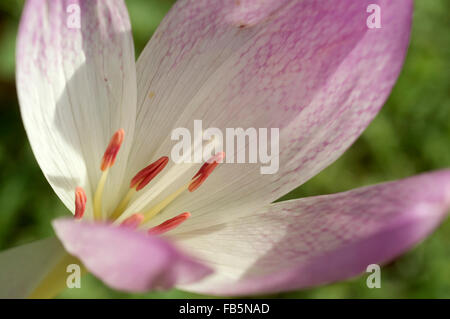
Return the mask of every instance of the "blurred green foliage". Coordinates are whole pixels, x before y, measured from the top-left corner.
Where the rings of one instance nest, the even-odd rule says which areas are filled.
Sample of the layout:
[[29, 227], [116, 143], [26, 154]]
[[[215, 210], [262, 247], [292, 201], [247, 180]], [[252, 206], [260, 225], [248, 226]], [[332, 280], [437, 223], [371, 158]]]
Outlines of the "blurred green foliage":
[[[450, 166], [450, 4], [449, 0], [416, 0], [414, 22], [410, 49], [401, 76], [384, 108], [361, 137], [340, 159], [304, 185], [284, 197], [291, 198], [338, 192], [361, 186], [405, 177], [422, 172]], [[31, 152], [20, 117], [14, 85], [14, 55], [16, 34], [23, 1], [0, 1], [0, 208], [0, 250], [51, 235], [50, 221], [57, 216], [63, 216], [68, 213], [54, 194], [44, 178]], [[450, 220], [448, 219], [437, 231], [417, 247], [392, 263], [382, 268], [382, 289], [368, 289], [365, 284], [366, 276], [343, 282], [301, 291], [280, 294], [268, 297], [302, 298], [450, 298]], [[161, 20], [172, 5], [173, 0], [127, 0], [133, 28], [137, 54], [141, 51]], [[83, 279], [83, 289], [65, 290], [60, 297], [66, 298], [129, 298], [188, 298], [205, 297], [176, 290], [138, 295], [125, 294], [111, 290], [90, 274]]]

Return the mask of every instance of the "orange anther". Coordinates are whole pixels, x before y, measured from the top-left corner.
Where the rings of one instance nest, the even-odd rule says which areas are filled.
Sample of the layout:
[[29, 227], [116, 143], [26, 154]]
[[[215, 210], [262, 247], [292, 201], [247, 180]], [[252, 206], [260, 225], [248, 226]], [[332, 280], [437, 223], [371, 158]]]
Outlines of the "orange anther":
[[144, 218], [144, 215], [137, 213], [136, 213], [125, 219], [121, 224], [121, 226], [127, 227], [135, 229], [136, 228], [140, 225]]
[[199, 170], [194, 176], [188, 188], [189, 191], [192, 192], [201, 186], [201, 185], [217, 166], [218, 164], [222, 162], [225, 157], [225, 153], [223, 152], [219, 152], [206, 161]]
[[183, 212], [185, 213], [180, 214], [177, 216], [168, 220], [167, 220], [159, 225], [149, 229], [148, 233], [152, 235], [159, 235], [167, 232], [177, 227], [192, 215], [188, 212]]
[[85, 192], [82, 187], [77, 187], [75, 191], [75, 213], [74, 218], [77, 219], [81, 219], [83, 216], [85, 211], [87, 199]]
[[109, 144], [104, 154], [101, 164], [101, 170], [104, 171], [113, 165], [114, 165], [114, 163], [124, 138], [124, 131], [123, 129], [119, 129], [119, 130], [115, 132], [111, 139]]
[[146, 167], [137, 173], [133, 178], [130, 183], [130, 188], [136, 187], [136, 191], [138, 191], [145, 187], [146, 185], [162, 171], [167, 164], [169, 159], [167, 156], [164, 156], [159, 159]]

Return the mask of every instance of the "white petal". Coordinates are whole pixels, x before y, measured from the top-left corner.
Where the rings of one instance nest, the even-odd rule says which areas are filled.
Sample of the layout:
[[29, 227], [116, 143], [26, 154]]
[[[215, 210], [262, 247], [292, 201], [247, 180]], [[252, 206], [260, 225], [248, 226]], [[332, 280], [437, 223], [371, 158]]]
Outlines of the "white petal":
[[[382, 1], [383, 13], [383, 28], [374, 30], [367, 29], [365, 11], [370, 1], [354, 1], [350, 4], [339, 2], [331, 5], [325, 1], [287, 1], [269, 0], [261, 2], [243, 1], [198, 1], [185, 0], [177, 3], [163, 22], [138, 60], [138, 117], [130, 170], [136, 170], [162, 155], [168, 155], [175, 142], [170, 140], [170, 130], [180, 127], [192, 128], [194, 119], [202, 119], [204, 128], [219, 127], [225, 135], [225, 128], [280, 128], [279, 171], [271, 175], [261, 175], [260, 164], [222, 164], [195, 193], [184, 196], [154, 222], [187, 210], [195, 216], [185, 223], [194, 223], [197, 216], [214, 212], [217, 218], [226, 219], [234, 212], [251, 209], [273, 201], [307, 180], [338, 158], [361, 133], [382, 106], [400, 71], [408, 44], [412, 10], [411, 1]], [[171, 180], [179, 185], [187, 181], [195, 171], [194, 167], [185, 172], [177, 168], [171, 178], [153, 186], [132, 204], [129, 213], [141, 210], [150, 199], [164, 197], [157, 195]]]
[[[72, 1], [28, 0], [25, 6], [21, 21], [17, 49], [17, 87], [23, 120], [34, 153], [43, 172], [57, 194], [70, 210], [74, 211], [74, 191], [76, 186], [81, 186], [86, 189], [89, 201], [100, 174], [100, 164], [103, 153], [113, 133], [120, 128], [124, 129], [127, 135], [125, 144], [121, 150], [106, 190], [110, 198], [114, 199], [125, 168], [125, 164], [131, 144], [135, 124], [136, 78], [135, 72], [134, 49], [127, 10], [123, 1]], [[81, 22], [78, 28], [77, 19]], [[92, 210], [88, 205], [88, 213]]]

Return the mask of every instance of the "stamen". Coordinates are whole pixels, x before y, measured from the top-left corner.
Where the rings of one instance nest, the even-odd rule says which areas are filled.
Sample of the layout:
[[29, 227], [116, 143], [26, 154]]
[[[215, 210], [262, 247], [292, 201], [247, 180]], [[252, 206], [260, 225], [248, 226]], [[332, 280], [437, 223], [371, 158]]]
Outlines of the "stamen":
[[144, 213], [145, 218], [144, 219], [144, 223], [148, 221], [155, 216], [165, 208], [172, 202], [180, 195], [185, 191], [188, 189], [190, 183], [188, 183], [181, 187], [162, 201], [153, 207], [148, 211]]
[[75, 191], [75, 213], [74, 218], [77, 219], [81, 219], [83, 216], [85, 211], [87, 199], [85, 192], [82, 187], [77, 187]]
[[137, 192], [146, 186], [146, 185], [162, 171], [167, 164], [169, 159], [167, 156], [164, 156], [159, 159], [153, 163], [149, 165], [137, 173], [130, 183], [130, 188], [135, 188]]
[[111, 139], [109, 144], [104, 154], [101, 165], [101, 170], [104, 171], [110, 167], [113, 166], [118, 153], [124, 138], [124, 131], [123, 129], [119, 129], [119, 130], [115, 132]]
[[205, 162], [193, 178], [188, 188], [189, 191], [192, 192], [194, 191], [201, 186], [201, 185], [206, 179], [213, 171], [219, 163], [221, 163], [225, 157], [225, 153], [223, 152], [219, 152], [213, 156], [206, 162]]
[[142, 214], [136, 213], [125, 219], [121, 224], [121, 226], [130, 228], [135, 229], [140, 225], [144, 218], [144, 217]]
[[101, 165], [102, 174], [98, 183], [96, 191], [94, 197], [94, 220], [100, 220], [102, 211], [101, 207], [102, 203], [102, 196], [105, 184], [108, 174], [109, 168], [114, 165], [115, 160], [124, 138], [124, 129], [119, 129], [112, 137], [108, 146], [104, 154]]
[[108, 174], [109, 170], [105, 170], [102, 174], [98, 183], [96, 191], [94, 195], [94, 219], [97, 220], [101, 220], [101, 214], [102, 208], [101, 210], [102, 200], [102, 196], [105, 184]]
[[199, 170], [194, 176], [190, 182], [181, 187], [162, 201], [153, 207], [148, 211], [144, 213], [144, 223], [148, 221], [159, 213], [185, 191], [188, 190], [192, 192], [198, 188], [206, 179], [212, 172], [218, 164], [222, 161], [225, 156], [225, 152], [220, 152], [210, 158]]
[[189, 212], [185, 212], [181, 214], [164, 222], [159, 225], [149, 229], [148, 233], [152, 235], [160, 235], [169, 231], [175, 228], [188, 219], [191, 215]]
[[114, 211], [109, 218], [113, 220], [117, 219], [123, 213], [125, 209], [128, 205], [131, 199], [135, 193], [143, 188], [154, 178], [162, 171], [167, 164], [169, 159], [167, 156], [164, 156], [159, 159], [153, 163], [149, 165], [137, 173], [130, 183], [130, 189]]
[[119, 204], [114, 211], [108, 218], [108, 219], [112, 220], [116, 220], [122, 214], [133, 196], [136, 192], [137, 191], [133, 188], [131, 188]]

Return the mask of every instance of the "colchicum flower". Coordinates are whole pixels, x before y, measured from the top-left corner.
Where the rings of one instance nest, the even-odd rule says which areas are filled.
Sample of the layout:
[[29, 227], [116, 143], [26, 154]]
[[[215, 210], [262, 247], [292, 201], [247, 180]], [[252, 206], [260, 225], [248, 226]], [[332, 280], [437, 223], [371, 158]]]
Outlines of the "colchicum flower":
[[[439, 225], [450, 205], [450, 170], [439, 171], [397, 181], [334, 194], [272, 203], [278, 198], [305, 182], [337, 159], [357, 138], [381, 108], [398, 76], [408, 47], [413, 5], [409, 0], [314, 1], [274, 0], [259, 1], [181, 0], [171, 9], [136, 62], [129, 18], [124, 1], [60, 0], [27, 0], [21, 21], [17, 49], [17, 87], [23, 121], [35, 156], [46, 178], [58, 196], [76, 218], [59, 218], [52, 223], [57, 236], [3, 252], [0, 256], [0, 295], [8, 297], [53, 297], [66, 286], [66, 264], [81, 262], [84, 268], [115, 289], [138, 292], [173, 287], [200, 293], [222, 295], [249, 295], [297, 289], [344, 279], [364, 272], [368, 264], [388, 262], [420, 241]], [[226, 154], [220, 153], [205, 164], [175, 163], [168, 158], [173, 144], [170, 135], [174, 128], [190, 126], [195, 119], [201, 119], [205, 126], [220, 128], [276, 127], [280, 129], [279, 152], [280, 170], [275, 174], [261, 175], [257, 164], [218, 164]], [[366, 7], [375, 2], [382, 8], [382, 28], [368, 29]], [[79, 6], [80, 26], [68, 26], [68, 5]]]

